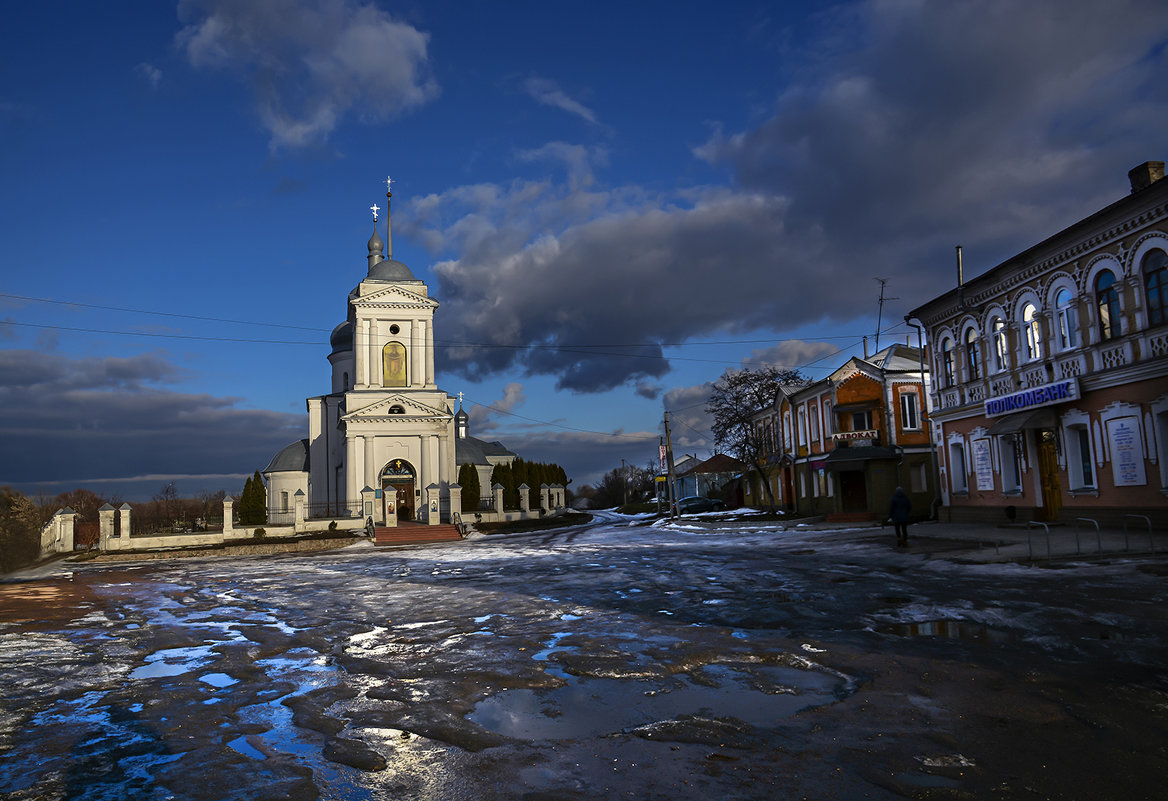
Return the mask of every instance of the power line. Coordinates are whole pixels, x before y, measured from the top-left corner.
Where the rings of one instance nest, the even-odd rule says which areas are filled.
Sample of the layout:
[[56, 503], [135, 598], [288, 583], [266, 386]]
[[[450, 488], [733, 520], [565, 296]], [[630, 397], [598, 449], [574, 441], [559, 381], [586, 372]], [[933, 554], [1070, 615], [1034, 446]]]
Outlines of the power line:
[[468, 398], [471, 403], [493, 412], [506, 415], [542, 425], [554, 427], [566, 430], [615, 438], [620, 438], [640, 440], [658, 440], [659, 434], [647, 435], [621, 434], [609, 432], [605, 432], [569, 426], [558, 423], [528, 417], [476, 401]]

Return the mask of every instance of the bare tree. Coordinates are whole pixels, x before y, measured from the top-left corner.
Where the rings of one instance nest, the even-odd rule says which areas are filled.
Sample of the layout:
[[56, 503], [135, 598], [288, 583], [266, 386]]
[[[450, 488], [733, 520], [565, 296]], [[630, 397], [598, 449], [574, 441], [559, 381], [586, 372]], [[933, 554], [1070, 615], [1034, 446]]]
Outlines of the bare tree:
[[758, 412], [774, 407], [786, 389], [793, 389], [806, 385], [810, 380], [797, 370], [768, 366], [756, 369], [727, 370], [715, 383], [705, 409], [713, 418], [712, 429], [717, 447], [734, 454], [752, 466], [759, 473], [771, 511], [777, 508], [764, 463], [770, 447], [752, 419]]
[[158, 494], [153, 496], [153, 500], [160, 502], [162, 504], [164, 517], [167, 523], [172, 522], [172, 504], [177, 498], [177, 489], [174, 481], [170, 481], [161, 488]]

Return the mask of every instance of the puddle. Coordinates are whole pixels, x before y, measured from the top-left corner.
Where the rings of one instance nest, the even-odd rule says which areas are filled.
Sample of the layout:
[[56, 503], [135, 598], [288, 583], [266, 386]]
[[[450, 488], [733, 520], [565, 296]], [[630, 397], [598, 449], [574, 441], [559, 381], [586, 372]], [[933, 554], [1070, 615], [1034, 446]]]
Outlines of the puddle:
[[[494, 732], [521, 739], [550, 740], [598, 736], [688, 715], [711, 717], [732, 717], [758, 727], [766, 727], [805, 708], [832, 703], [845, 688], [844, 680], [833, 675], [787, 667], [752, 667], [749, 674], [725, 667], [708, 667], [703, 673], [717, 682], [717, 686], [698, 685], [683, 676], [663, 681], [638, 681], [614, 679], [595, 679], [564, 676], [571, 683], [560, 688], [541, 690], [506, 690], [481, 701], [466, 718]], [[754, 686], [760, 683], [773, 691], [764, 693]]]
[[1014, 633], [991, 628], [983, 624], [957, 620], [937, 620], [923, 622], [891, 624], [879, 627], [878, 631], [904, 637], [935, 637], [960, 640], [999, 643], [1011, 642], [1017, 639]]
[[267, 759], [265, 754], [248, 743], [245, 736], [241, 736], [232, 740], [227, 743], [228, 747], [243, 755], [254, 759], [261, 760]]
[[199, 677], [199, 680], [212, 686], [218, 688], [225, 688], [238, 683], [238, 680], [225, 673], [210, 673]]
[[213, 645], [167, 649], [160, 650], [146, 657], [147, 664], [137, 668], [130, 673], [130, 679], [136, 679], [166, 677], [180, 675], [205, 666], [210, 659], [218, 656], [212, 651]]

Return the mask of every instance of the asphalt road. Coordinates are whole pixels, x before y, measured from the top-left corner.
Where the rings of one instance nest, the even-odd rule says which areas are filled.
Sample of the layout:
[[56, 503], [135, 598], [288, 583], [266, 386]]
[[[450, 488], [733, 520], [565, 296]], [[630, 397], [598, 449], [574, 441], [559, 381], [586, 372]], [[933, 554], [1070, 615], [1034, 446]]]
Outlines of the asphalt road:
[[16, 799], [529, 799], [977, 798], [1160, 799], [1168, 795], [1168, 557], [1121, 555], [1040, 565], [975, 563], [892, 546], [891, 534], [872, 531], [782, 531], [764, 524], [681, 521], [655, 527], [614, 518], [580, 529], [385, 550], [366, 545], [314, 555], [105, 564], [59, 562], [0, 585], [0, 796]]

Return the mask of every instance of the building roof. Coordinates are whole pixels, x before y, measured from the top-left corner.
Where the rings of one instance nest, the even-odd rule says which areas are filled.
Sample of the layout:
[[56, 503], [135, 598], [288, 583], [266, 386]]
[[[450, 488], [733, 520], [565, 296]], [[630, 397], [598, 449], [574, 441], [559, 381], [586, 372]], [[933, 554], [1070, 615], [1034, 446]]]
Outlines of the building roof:
[[352, 350], [354, 340], [352, 323], [346, 320], [335, 327], [330, 337], [330, 344], [334, 352]]
[[488, 442], [469, 436], [456, 439], [455, 452], [457, 465], [467, 464], [486, 465], [491, 463], [487, 457], [513, 457], [517, 456], [499, 442]]
[[309, 439], [302, 439], [288, 445], [277, 453], [262, 473], [283, 472], [287, 471], [298, 472], [307, 472], [309, 468]]
[[393, 259], [382, 259], [368, 269], [367, 280], [394, 282], [418, 282], [409, 267], [401, 262]]
[[745, 463], [727, 454], [716, 454], [708, 459], [682, 472], [678, 476], [694, 474], [740, 473], [747, 467]]

